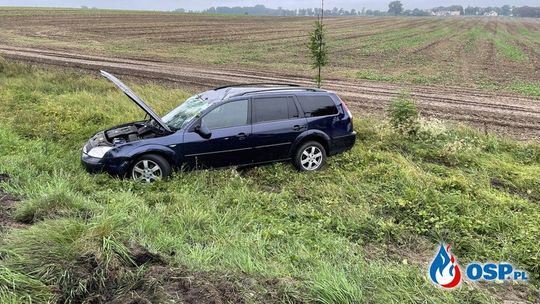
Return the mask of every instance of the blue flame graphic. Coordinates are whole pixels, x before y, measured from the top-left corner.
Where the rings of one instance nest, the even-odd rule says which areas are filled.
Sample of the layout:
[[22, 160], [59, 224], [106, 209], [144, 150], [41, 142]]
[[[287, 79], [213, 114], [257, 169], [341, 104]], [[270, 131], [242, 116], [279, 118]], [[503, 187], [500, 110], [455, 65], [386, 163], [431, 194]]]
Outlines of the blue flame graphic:
[[[451, 262], [451, 258], [446, 249], [444, 245], [445, 244], [441, 244], [438, 253], [434, 259], [430, 267], [430, 276], [434, 283], [440, 284], [439, 283], [436, 276], [437, 271], [441, 276], [443, 275], [443, 271]], [[454, 267], [452, 266], [450, 270], [450, 274], [454, 277]]]

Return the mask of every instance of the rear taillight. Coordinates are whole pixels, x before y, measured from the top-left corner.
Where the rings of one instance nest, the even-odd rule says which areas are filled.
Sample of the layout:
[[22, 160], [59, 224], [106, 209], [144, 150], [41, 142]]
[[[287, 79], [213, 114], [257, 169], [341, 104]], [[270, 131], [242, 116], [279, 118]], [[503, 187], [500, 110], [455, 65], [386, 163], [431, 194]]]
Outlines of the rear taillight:
[[345, 112], [346, 111], [348, 115], [352, 120], [353, 116], [347, 105], [346, 106], [345, 102], [342, 101], [342, 106]]

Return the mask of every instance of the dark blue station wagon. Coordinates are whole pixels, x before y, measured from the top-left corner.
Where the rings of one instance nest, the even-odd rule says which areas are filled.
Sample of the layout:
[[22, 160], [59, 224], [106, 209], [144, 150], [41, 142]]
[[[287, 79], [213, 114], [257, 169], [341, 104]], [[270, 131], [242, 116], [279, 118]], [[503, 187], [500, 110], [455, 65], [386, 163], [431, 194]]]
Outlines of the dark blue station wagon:
[[149, 106], [113, 75], [102, 70], [102, 74], [114, 83], [148, 115], [149, 120], [120, 125], [94, 135], [82, 149], [82, 163], [89, 172], [104, 172], [145, 182], [151, 182], [169, 177], [173, 170], [181, 168], [211, 168], [229, 166], [241, 166], [291, 160], [299, 171], [313, 171], [321, 169], [325, 165], [326, 157], [352, 149], [357, 136], [353, 129], [352, 115], [345, 104], [335, 93], [325, 90], [278, 84], [252, 84], [221, 87], [194, 96], [163, 117], [158, 116]]

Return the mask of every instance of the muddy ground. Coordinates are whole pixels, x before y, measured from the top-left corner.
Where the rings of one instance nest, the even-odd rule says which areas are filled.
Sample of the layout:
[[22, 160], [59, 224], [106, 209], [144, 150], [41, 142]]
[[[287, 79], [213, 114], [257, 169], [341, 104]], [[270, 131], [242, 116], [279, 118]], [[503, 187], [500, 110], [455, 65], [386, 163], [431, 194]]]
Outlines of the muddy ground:
[[[26, 225], [18, 222], [13, 219], [12, 215], [15, 210], [16, 205], [20, 200], [20, 199], [10, 194], [8, 194], [0, 190], [0, 233], [8, 229], [13, 228], [22, 228], [26, 226]], [[0, 177], [0, 184], [4, 183], [9, 182], [10, 176], [1, 172]]]
[[[511, 136], [518, 139], [540, 140], [540, 100], [498, 90], [519, 83], [540, 84], [540, 22], [534, 19], [518, 18], [378, 18], [328, 18], [326, 22], [331, 60], [325, 71], [324, 88], [337, 91], [357, 115], [382, 115], [389, 100], [404, 91], [410, 92], [418, 101], [423, 116], [467, 123], [482, 130]], [[105, 69], [121, 76], [170, 84], [195, 91], [236, 83], [267, 82], [287, 82], [312, 86], [314, 75], [306, 49], [307, 38], [313, 24], [313, 18], [295, 17], [240, 17], [144, 12], [131, 12], [95, 10], [0, 9], [0, 57], [27, 62], [83, 69], [96, 74], [99, 69]], [[497, 46], [497, 41], [521, 54], [521, 59], [508, 58]], [[358, 71], [367, 72], [369, 80], [389, 77], [397, 83], [361, 80], [355, 76]]]
[[[369, 81], [359, 81], [339, 79], [327, 79], [324, 88], [336, 91], [348, 104], [356, 115], [383, 115], [388, 102], [402, 92], [407, 91], [417, 100], [422, 116], [465, 123], [483, 130], [524, 140], [540, 140], [540, 100], [506, 93], [493, 93], [483, 90], [461, 87], [429, 85], [429, 86], [393, 84]], [[25, 48], [1, 46], [0, 55], [8, 59], [18, 60], [26, 62], [76, 68], [90, 71], [96, 74], [99, 69], [104, 69], [120, 76], [179, 85], [197, 90], [205, 89], [228, 84], [252, 82], [288, 82], [309, 86], [313, 85], [310, 78], [296, 75], [276, 74], [253, 70], [223, 70], [201, 66], [186, 65], [155, 60], [128, 59], [80, 54], [67, 51], [49, 50], [37, 48]]]

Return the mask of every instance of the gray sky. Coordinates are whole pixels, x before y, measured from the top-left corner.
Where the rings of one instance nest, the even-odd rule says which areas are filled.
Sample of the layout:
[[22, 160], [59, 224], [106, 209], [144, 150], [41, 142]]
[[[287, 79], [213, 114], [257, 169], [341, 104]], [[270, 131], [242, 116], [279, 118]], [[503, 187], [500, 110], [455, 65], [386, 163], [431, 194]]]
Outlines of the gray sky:
[[[169, 10], [180, 8], [184, 8], [194, 10], [199, 10], [215, 6], [251, 6], [257, 4], [262, 4], [268, 7], [275, 8], [280, 7], [293, 9], [295, 8], [318, 7], [321, 1], [315, 0], [297, 0], [293, 1], [289, 0], [264, 1], [250, 0], [220, 0], [216, 1], [206, 0], [190, 1], [176, 0], [141, 0], [137, 1], [125, 0], [13, 0], [0, 0], [0, 6], [29, 6], [52, 7], [78, 7], [85, 6], [102, 8], [121, 9]], [[465, 7], [469, 5], [474, 6], [501, 6], [505, 4], [520, 6], [526, 5], [533, 6], [540, 6], [540, 0], [450, 0], [434, 0], [430, 1], [422, 0], [401, 0], [406, 9], [419, 8], [430, 8], [438, 6], [446, 6], [454, 4], [459, 4]], [[374, 1], [370, 0], [366, 1], [350, 0], [325, 0], [325, 7], [331, 8], [336, 7], [349, 9], [353, 8], [360, 9], [365, 6], [368, 9], [387, 9], [387, 3], [391, 1]]]

